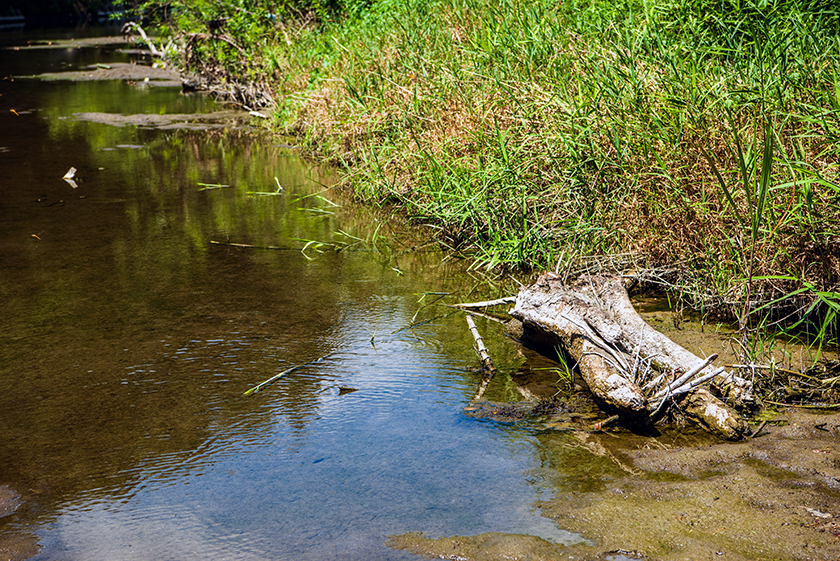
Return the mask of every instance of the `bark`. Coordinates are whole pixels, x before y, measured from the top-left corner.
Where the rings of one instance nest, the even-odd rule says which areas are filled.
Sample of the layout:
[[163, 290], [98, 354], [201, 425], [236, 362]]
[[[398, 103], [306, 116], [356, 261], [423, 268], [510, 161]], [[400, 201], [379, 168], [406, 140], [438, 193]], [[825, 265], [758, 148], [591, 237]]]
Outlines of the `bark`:
[[[626, 417], [658, 417], [664, 406], [678, 401], [684, 405], [684, 413], [715, 433], [730, 439], [748, 435], [748, 427], [738, 414], [709, 392], [695, 387], [701, 382], [711, 380], [735, 402], [741, 406], [749, 405], [752, 400], [750, 383], [711, 365], [712, 357], [705, 361], [681, 347], [646, 324], [634, 310], [621, 280], [610, 276], [586, 276], [571, 286], [565, 286], [555, 274], [547, 273], [539, 278], [535, 284], [521, 289], [511, 315], [522, 323], [521, 339], [525, 344], [538, 347], [560, 347], [573, 360], [592, 393], [607, 409]], [[638, 357], [649, 362], [656, 370], [689, 373], [688, 378], [696, 376], [693, 383], [689, 380], [680, 381], [669, 386], [663, 382], [664, 389], [653, 387], [648, 398], [640, 387], [628, 378]]]
[[[660, 370], [686, 370], [702, 360], [654, 329], [644, 321], [634, 309], [621, 279], [613, 276], [586, 276], [576, 283], [570, 288], [592, 305], [605, 307], [613, 319], [620, 327], [623, 336], [618, 340], [628, 349], [643, 348], [647, 356], [652, 357], [653, 364]], [[725, 370], [714, 378], [714, 384], [722, 396], [740, 408], [753, 406], [752, 383]], [[710, 365], [698, 372], [700, 376], [711, 373], [716, 369]]]
[[719, 400], [706, 389], [698, 389], [689, 392], [687, 396], [680, 404], [685, 415], [699, 423], [711, 432], [730, 440], [736, 440], [750, 434], [749, 424], [745, 420], [735, 415]]
[[[523, 288], [518, 295], [515, 307], [510, 314], [523, 323], [523, 338], [542, 345], [554, 346], [559, 344], [576, 363], [579, 371], [592, 392], [604, 405], [625, 415], [635, 416], [645, 414], [647, 410], [647, 400], [638, 387], [623, 376], [619, 368], [620, 359], [609, 352], [608, 342], [620, 333], [620, 329], [605, 313], [588, 305], [573, 293], [562, 290], [562, 284], [545, 275], [533, 286]], [[597, 325], [599, 330], [604, 332], [604, 338], [589, 328], [589, 320]]]

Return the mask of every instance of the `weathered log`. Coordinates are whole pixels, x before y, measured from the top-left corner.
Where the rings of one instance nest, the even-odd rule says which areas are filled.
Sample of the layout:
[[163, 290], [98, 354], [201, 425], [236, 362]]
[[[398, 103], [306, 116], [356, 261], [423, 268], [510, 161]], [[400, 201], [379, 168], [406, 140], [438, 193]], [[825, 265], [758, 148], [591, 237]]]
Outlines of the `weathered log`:
[[[627, 349], [641, 347], [659, 370], [670, 370], [685, 369], [699, 362], [699, 358], [647, 324], [635, 310], [621, 279], [616, 276], [586, 276], [577, 281], [570, 289], [591, 305], [596, 305], [607, 309], [610, 313], [611, 319], [620, 326], [623, 337], [620, 341]], [[741, 408], [753, 406], [752, 383], [729, 372], [724, 371], [715, 376], [715, 383], [723, 395], [737, 407]], [[710, 365], [699, 371], [701, 376], [712, 372], [716, 369]]]
[[[523, 338], [552, 347], [558, 344], [575, 360], [582, 377], [594, 395], [608, 407], [626, 415], [642, 415], [647, 413], [647, 400], [637, 385], [624, 378], [617, 363], [623, 360], [611, 352], [608, 342], [620, 333], [620, 329], [605, 313], [588, 305], [572, 293], [564, 290], [559, 280], [555, 281], [548, 275], [543, 275], [534, 286], [522, 288], [511, 315], [523, 323]], [[590, 320], [596, 327], [598, 334], [590, 326]]]
[[[699, 384], [713, 379], [741, 404], [748, 403], [751, 398], [751, 387], [748, 383], [711, 366], [712, 357], [704, 361], [649, 327], [634, 310], [620, 279], [606, 276], [586, 276], [571, 286], [565, 286], [555, 274], [547, 273], [539, 278], [535, 284], [521, 289], [511, 315], [523, 323], [521, 339], [532, 346], [560, 346], [574, 361], [594, 396], [608, 408], [624, 416], [656, 418], [667, 403], [679, 402], [685, 406], [684, 412], [714, 432], [726, 438], [738, 438], [748, 434], [747, 424], [736, 413], [706, 390], [698, 390]], [[641, 360], [661, 371], [687, 372], [686, 376], [669, 383], [663, 374], [655, 384], [647, 386], [651, 391], [650, 401], [634, 381], [628, 378]], [[657, 391], [658, 384], [665, 385], [661, 391]]]
[[740, 439], [750, 434], [750, 430], [747, 421], [733, 414], [731, 410], [707, 390], [701, 388], [689, 392], [686, 398], [680, 403], [683, 413], [690, 418], [695, 420], [711, 432], [730, 440]]

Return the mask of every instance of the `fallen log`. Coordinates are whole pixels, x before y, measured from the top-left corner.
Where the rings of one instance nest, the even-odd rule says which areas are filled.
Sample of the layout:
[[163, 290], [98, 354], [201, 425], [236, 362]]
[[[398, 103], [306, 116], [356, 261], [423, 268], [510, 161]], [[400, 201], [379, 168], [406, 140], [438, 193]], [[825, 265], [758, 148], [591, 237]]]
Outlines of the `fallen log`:
[[711, 382], [737, 406], [746, 407], [752, 403], [752, 388], [748, 382], [711, 365], [714, 356], [703, 360], [678, 345], [646, 324], [635, 311], [620, 279], [612, 276], [584, 276], [571, 286], [564, 285], [556, 274], [548, 273], [541, 276], [534, 285], [521, 288], [511, 315], [522, 323], [521, 341], [529, 346], [554, 348], [558, 346], [571, 358], [595, 398], [609, 411], [634, 420], [659, 418], [667, 406], [679, 404], [683, 413], [717, 434], [730, 439], [740, 438], [749, 433], [748, 425], [738, 414], [710, 392], [699, 388], [702, 383]]
[[608, 407], [624, 415], [634, 416], [647, 414], [647, 400], [638, 386], [625, 378], [621, 373], [619, 355], [611, 352], [609, 345], [620, 333], [620, 329], [602, 310], [589, 306], [573, 292], [565, 290], [561, 282], [548, 275], [543, 275], [534, 286], [521, 289], [511, 315], [523, 323], [523, 340], [553, 347], [559, 344], [577, 364], [580, 373], [594, 395]]
[[[613, 276], [600, 275], [583, 277], [570, 287], [591, 305], [603, 307], [610, 312], [610, 316], [620, 327], [623, 337], [621, 341], [627, 348], [643, 348], [651, 359], [654, 366], [660, 371], [685, 369], [697, 363], [699, 358], [647, 324], [635, 310], [621, 279]], [[727, 398], [737, 408], [750, 408], [753, 404], [752, 383], [729, 372], [721, 371], [715, 377], [715, 384], [721, 395]], [[702, 375], [712, 373], [715, 369], [708, 365], [698, 373]]]

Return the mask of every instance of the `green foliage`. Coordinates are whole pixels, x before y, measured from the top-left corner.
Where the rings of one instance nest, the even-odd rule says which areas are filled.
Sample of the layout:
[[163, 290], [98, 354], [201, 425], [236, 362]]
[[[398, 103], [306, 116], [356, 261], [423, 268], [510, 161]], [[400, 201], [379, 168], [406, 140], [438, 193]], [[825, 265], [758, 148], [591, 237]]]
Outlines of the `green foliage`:
[[[837, 12], [828, 0], [754, 1], [712, 0], [414, 0], [344, 1], [330, 4], [192, 0], [167, 6], [169, 20], [177, 32], [210, 37], [192, 45], [194, 58], [229, 80], [264, 84], [275, 103], [276, 125], [344, 167], [347, 183], [366, 201], [399, 205], [417, 222], [427, 225], [445, 244], [472, 257], [477, 266], [582, 270], [597, 256], [634, 255], [636, 268], [666, 265], [677, 272], [669, 280], [691, 304], [708, 312], [740, 314], [744, 322], [767, 303], [790, 294], [805, 313], [820, 294], [840, 293], [840, 47]], [[824, 303], [809, 313], [829, 313], [833, 308]], [[222, 19], [225, 25], [212, 32], [207, 23]]]

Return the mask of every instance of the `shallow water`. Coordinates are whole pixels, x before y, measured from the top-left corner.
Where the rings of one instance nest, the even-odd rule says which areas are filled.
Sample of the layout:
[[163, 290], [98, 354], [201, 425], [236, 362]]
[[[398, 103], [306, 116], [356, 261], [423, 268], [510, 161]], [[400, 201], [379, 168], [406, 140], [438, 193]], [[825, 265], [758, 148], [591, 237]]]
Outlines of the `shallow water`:
[[[166, 131], [83, 121], [73, 116], [81, 112], [188, 113], [217, 110], [211, 99], [123, 82], [51, 82], [11, 77], [76, 69], [89, 64], [132, 61], [132, 56], [110, 47], [2, 51], [0, 95], [0, 218], [0, 433], [0, 483], [18, 491], [24, 504], [0, 521], [0, 536], [29, 535], [42, 547], [35, 559], [345, 559], [416, 559], [414, 555], [385, 547], [387, 535], [421, 530], [431, 536], [491, 532], [529, 533], [565, 544], [579, 539], [540, 515], [533, 503], [552, 496], [557, 475], [545, 475], [545, 436], [527, 428], [470, 419], [462, 411], [475, 390], [477, 359], [462, 317], [439, 306], [423, 307], [434, 298], [423, 292], [452, 292], [464, 298], [493, 291], [435, 254], [355, 241], [370, 239], [378, 222], [322, 187], [330, 178], [292, 152], [247, 132]], [[521, 359], [492, 323], [479, 322], [501, 371], [514, 373]], [[327, 355], [322, 362], [297, 370], [254, 396], [242, 397], [245, 390], [287, 368]], [[491, 400], [515, 397], [509, 377], [502, 376], [487, 392]], [[340, 243], [346, 250], [318, 252], [312, 241]], [[77, 189], [60, 179], [71, 166], [77, 168]], [[18, 35], [2, 41], [21, 45], [27, 37]]]

